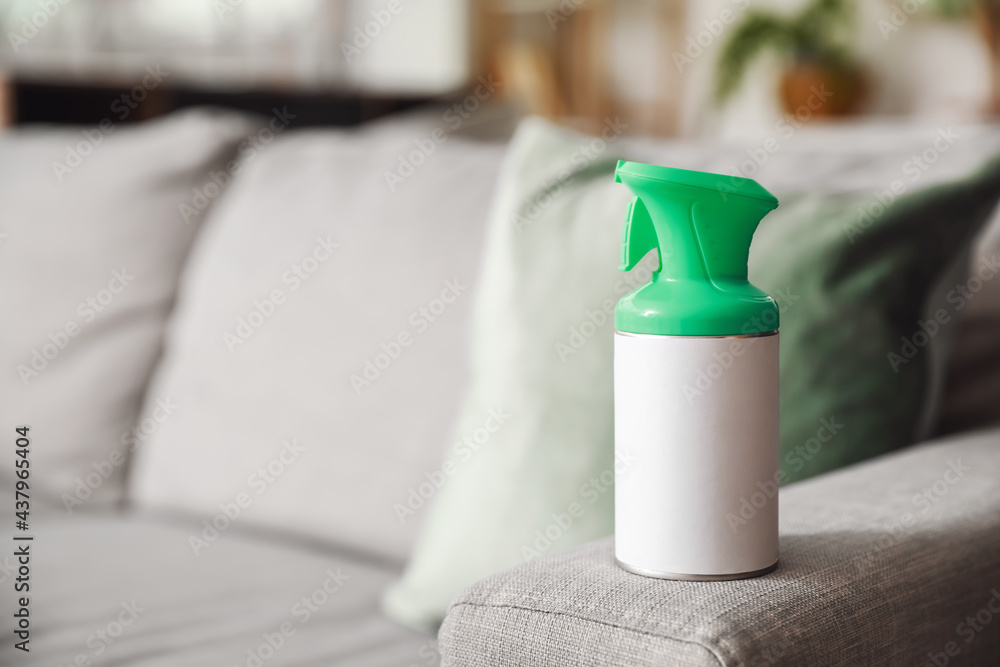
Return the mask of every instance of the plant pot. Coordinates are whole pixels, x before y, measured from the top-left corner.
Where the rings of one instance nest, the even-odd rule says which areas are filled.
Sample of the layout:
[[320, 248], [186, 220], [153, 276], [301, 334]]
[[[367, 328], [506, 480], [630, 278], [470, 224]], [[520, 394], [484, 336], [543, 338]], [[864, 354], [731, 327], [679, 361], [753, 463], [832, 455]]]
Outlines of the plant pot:
[[991, 81], [992, 87], [989, 111], [995, 114], [1000, 112], [1000, 0], [990, 0], [977, 4], [974, 8], [974, 18], [983, 38], [990, 57], [991, 75]]
[[799, 119], [842, 117], [856, 112], [862, 100], [864, 85], [863, 75], [858, 68], [851, 66], [832, 65], [809, 62], [797, 62], [785, 69], [780, 82], [780, 96], [785, 111]]

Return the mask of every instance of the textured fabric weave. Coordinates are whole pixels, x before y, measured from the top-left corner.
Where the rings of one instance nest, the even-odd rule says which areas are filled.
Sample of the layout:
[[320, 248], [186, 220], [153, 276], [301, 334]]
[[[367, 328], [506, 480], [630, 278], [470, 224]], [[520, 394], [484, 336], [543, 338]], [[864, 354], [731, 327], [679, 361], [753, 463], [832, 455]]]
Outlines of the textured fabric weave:
[[782, 489], [780, 568], [761, 578], [730, 582], [675, 582], [644, 578], [624, 572], [613, 563], [613, 539], [607, 539], [503, 572], [476, 584], [455, 599], [440, 632], [442, 664], [469, 667], [509, 665], [919, 665], [948, 664], [996, 664], [1000, 657], [1000, 431], [994, 430], [939, 442]]

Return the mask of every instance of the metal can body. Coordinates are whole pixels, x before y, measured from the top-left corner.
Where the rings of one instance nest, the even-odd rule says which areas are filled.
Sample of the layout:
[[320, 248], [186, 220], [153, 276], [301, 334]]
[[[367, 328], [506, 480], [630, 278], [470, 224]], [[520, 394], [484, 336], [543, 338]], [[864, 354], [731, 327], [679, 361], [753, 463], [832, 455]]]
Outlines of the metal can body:
[[615, 545], [617, 562], [627, 570], [648, 576], [690, 580], [736, 579], [757, 576], [775, 569], [778, 557], [778, 465], [779, 459], [778, 332], [746, 336], [699, 337], [640, 335], [616, 332], [614, 347], [615, 435], [616, 460], [630, 462], [615, 471]]

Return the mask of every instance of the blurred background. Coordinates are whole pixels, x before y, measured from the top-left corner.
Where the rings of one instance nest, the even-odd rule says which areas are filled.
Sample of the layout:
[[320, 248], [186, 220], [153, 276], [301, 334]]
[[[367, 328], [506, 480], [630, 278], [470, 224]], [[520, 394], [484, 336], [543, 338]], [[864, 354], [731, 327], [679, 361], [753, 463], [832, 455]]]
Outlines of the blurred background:
[[[796, 531], [781, 546], [788, 578], [744, 605], [758, 621], [746, 628], [709, 600], [675, 616], [724, 631], [735, 662], [757, 664], [756, 648], [796, 640], [781, 664], [811, 664], [826, 654], [850, 664], [915, 664], [954, 640], [957, 620], [983, 606], [1000, 574], [1000, 258], [1000, 0], [0, 0], [0, 313], [0, 434], [31, 425], [31, 531], [38, 530], [30, 605], [34, 641], [27, 659], [9, 641], [0, 645], [0, 665], [262, 665], [307, 665], [432, 666], [439, 660], [433, 635], [459, 592], [490, 574], [613, 534], [613, 377], [613, 303], [648, 279], [657, 257], [626, 275], [616, 271], [629, 192], [613, 180], [618, 158], [757, 179], [783, 202], [756, 234], [748, 275], [781, 306], [781, 468], [793, 489], [780, 502]], [[564, 604], [606, 607], [623, 618], [653, 623], [646, 593], [622, 605], [608, 540], [591, 563], [606, 581]], [[553, 637], [510, 621], [452, 626], [452, 655], [500, 643], [477, 633], [495, 627], [510, 648], [534, 636], [547, 652]], [[14, 486], [29, 476], [11, 450], [0, 462], [0, 520], [13, 532]], [[587, 638], [609, 636], [568, 626], [572, 640], [562, 662], [510, 659], [505, 664], [597, 664]], [[132, 604], [148, 611], [112, 647], [91, 641]], [[878, 468], [798, 486], [796, 481], [885, 454]], [[1000, 621], [971, 648], [998, 665]], [[918, 515], [885, 549], [886, 518]], [[910, 501], [943, 479], [931, 513]], [[972, 468], [957, 486], [943, 476], [960, 457]], [[9, 591], [14, 550], [0, 557], [0, 583]], [[831, 614], [851, 641], [829, 649]], [[911, 453], [888, 454], [939, 436], [954, 437]], [[14, 620], [14, 596], [4, 593], [0, 616]]]
[[628, 119], [630, 134], [736, 138], [764, 131], [807, 98], [812, 86], [827, 86], [838, 100], [812, 116], [893, 115], [974, 120], [997, 112], [1000, 4], [992, 0], [701, 0], [361, 0], [1, 0], [0, 15], [6, 43], [0, 56], [3, 125], [40, 121], [93, 123], [107, 115], [109, 104], [141, 82], [147, 67], [157, 65], [170, 75], [140, 100], [131, 100], [126, 121], [143, 120], [185, 106], [212, 104], [267, 111], [277, 100], [297, 106], [299, 125], [351, 125], [403, 108], [458, 99], [483, 76], [502, 82], [499, 98], [512, 108], [592, 129], [613, 113]]

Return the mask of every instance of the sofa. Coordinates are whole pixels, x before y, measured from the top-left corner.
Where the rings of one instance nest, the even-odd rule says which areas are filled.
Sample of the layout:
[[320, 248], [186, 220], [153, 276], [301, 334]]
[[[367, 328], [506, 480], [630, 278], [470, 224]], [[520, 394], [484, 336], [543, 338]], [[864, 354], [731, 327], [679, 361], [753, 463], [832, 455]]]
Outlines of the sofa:
[[[474, 583], [452, 600], [438, 636], [404, 626], [383, 614], [380, 596], [402, 574], [426, 513], [403, 523], [393, 507], [435, 469], [469, 380], [468, 349], [488, 217], [510, 130], [506, 119], [443, 128], [440, 111], [415, 113], [350, 130], [294, 130], [294, 111], [278, 109], [265, 118], [203, 108], [130, 127], [21, 129], [0, 136], [0, 281], [7, 320], [0, 337], [4, 366], [3, 436], [12, 443], [0, 464], [3, 498], [13, 498], [19, 480], [30, 482], [30, 513], [22, 530], [10, 499], [2, 505], [4, 541], [31, 534], [27, 602], [8, 593], [23, 574], [12, 548], [0, 560], [5, 624], [28, 616], [22, 651], [6, 629], [0, 659], [10, 665], [654, 665], [997, 664], [1000, 648], [1000, 285], [988, 284], [963, 317], [936, 382], [933, 413], [919, 445], [781, 489], [781, 567], [766, 578], [721, 583], [671, 582], [637, 577], [615, 567], [610, 536], [504, 570]], [[968, 252], [987, 258], [1000, 251], [1000, 222], [994, 219]], [[28, 426], [30, 476], [14, 463], [15, 429]], [[855, 128], [835, 128], [815, 139], [847, 151]], [[430, 147], [412, 164], [414, 144]]]

